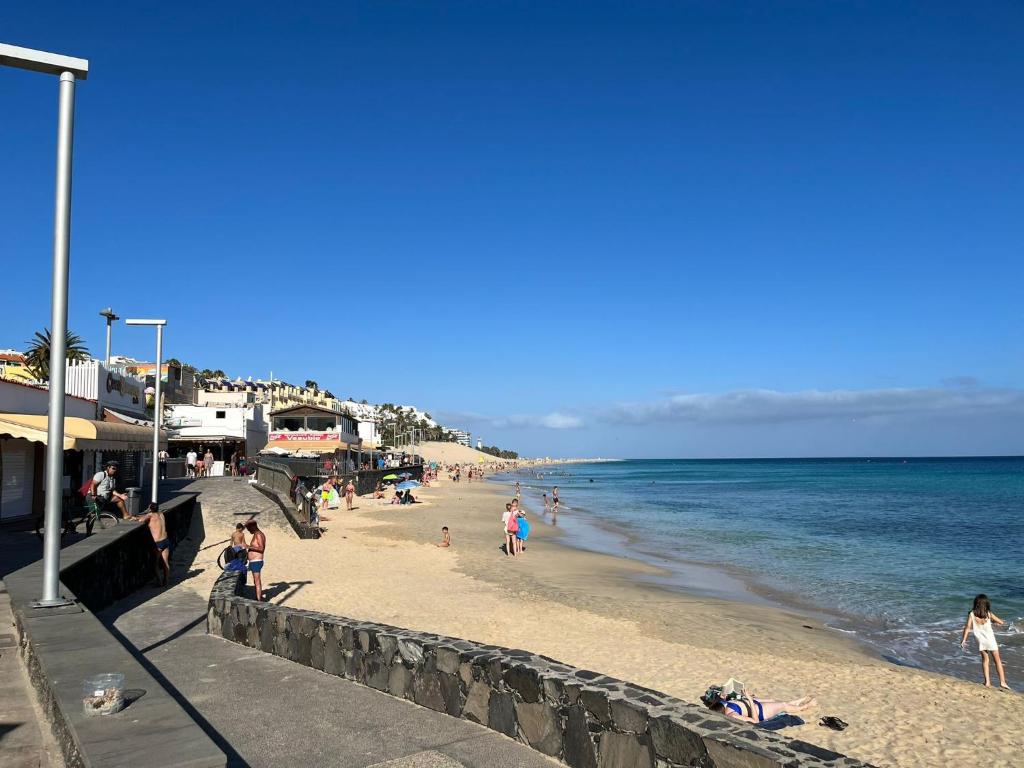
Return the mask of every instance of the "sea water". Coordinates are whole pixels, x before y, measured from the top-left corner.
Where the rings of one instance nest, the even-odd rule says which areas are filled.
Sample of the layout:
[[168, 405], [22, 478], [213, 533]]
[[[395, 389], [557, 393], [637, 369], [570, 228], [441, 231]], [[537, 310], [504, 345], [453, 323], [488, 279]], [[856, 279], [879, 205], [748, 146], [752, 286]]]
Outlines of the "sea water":
[[1011, 686], [1024, 689], [1024, 458], [741, 460], [638, 460], [532, 468], [498, 478], [505, 483], [522, 482], [527, 510], [539, 514], [543, 508], [540, 494], [560, 486], [559, 522], [569, 544], [601, 550], [612, 549], [668, 568], [669, 584], [679, 588], [784, 605], [819, 612], [833, 629], [854, 634], [891, 661], [978, 681], [981, 671], [973, 637], [964, 652], [959, 646], [962, 628], [976, 593], [985, 592], [1007, 626], [995, 630]]

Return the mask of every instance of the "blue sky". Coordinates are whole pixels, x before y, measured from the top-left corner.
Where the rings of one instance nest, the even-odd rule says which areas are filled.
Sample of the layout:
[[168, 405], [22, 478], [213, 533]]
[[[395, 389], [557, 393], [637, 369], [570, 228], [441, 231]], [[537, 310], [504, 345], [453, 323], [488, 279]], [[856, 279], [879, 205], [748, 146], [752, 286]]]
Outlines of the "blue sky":
[[[70, 324], [99, 353], [104, 340], [99, 309], [168, 318], [167, 355], [237, 375], [314, 378], [340, 396], [416, 404], [494, 443], [534, 455], [695, 456], [1024, 453], [1022, 205], [1024, 182], [1021, 28], [1024, 10], [1018, 3], [777, 2], [763, 3], [380, 2], [307, 4], [31, 3], [14, 1], [0, 6], [0, 41], [89, 57], [93, 73], [78, 88]], [[0, 346], [19, 346], [49, 320], [56, 82], [45, 75], [0, 69], [0, 303]], [[151, 358], [152, 333], [118, 327], [114, 352]]]

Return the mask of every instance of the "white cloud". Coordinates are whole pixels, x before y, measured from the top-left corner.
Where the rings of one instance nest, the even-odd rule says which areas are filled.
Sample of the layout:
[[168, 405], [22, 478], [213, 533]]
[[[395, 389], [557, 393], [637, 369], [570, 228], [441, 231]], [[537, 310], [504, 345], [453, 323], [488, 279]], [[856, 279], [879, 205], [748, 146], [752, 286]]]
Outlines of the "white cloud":
[[445, 425], [454, 427], [471, 426], [478, 428], [510, 429], [539, 428], [557, 430], [577, 429], [584, 427], [584, 420], [577, 416], [556, 411], [546, 414], [521, 414], [498, 417], [491, 417], [471, 412], [439, 412], [438, 416]]
[[749, 424], [924, 415], [1024, 413], [1024, 391], [1015, 389], [970, 388], [948, 389], [891, 389], [782, 392], [761, 389], [737, 391], [719, 394], [678, 394], [652, 402], [619, 404], [606, 411], [606, 418], [616, 423], [646, 424], [660, 421]]

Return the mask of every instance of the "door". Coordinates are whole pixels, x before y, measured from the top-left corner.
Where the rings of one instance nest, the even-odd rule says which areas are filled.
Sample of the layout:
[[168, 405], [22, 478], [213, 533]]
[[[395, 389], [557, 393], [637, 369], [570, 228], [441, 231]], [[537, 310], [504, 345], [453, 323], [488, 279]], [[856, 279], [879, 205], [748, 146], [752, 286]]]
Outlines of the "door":
[[0, 439], [0, 519], [5, 520], [30, 515], [32, 510], [32, 493], [34, 465], [34, 450], [31, 442], [20, 439]]

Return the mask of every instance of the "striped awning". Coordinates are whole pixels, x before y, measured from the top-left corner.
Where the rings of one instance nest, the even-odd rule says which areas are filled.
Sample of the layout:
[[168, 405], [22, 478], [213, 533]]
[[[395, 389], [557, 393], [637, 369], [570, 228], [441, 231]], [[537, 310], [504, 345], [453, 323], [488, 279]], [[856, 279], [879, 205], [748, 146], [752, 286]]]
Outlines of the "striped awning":
[[[153, 432], [151, 428], [121, 423], [97, 421], [75, 417], [64, 417], [64, 450], [144, 450], [152, 447]], [[0, 436], [19, 438], [47, 444], [48, 416], [24, 414], [0, 413]], [[160, 431], [160, 445], [166, 447], [167, 438], [166, 432]]]

